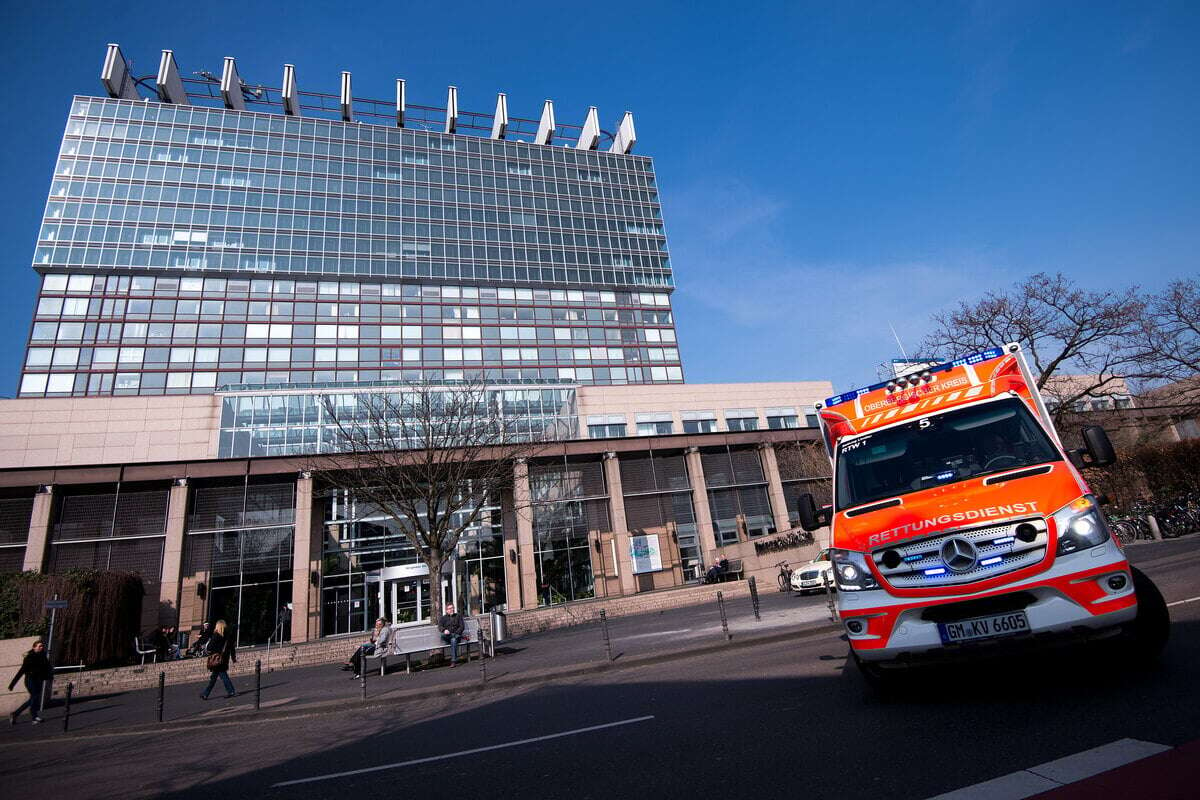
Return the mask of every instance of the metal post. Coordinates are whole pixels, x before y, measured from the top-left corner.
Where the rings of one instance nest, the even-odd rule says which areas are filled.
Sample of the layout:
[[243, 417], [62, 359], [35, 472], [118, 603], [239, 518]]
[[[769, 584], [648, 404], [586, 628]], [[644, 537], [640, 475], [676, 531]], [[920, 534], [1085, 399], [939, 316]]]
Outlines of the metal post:
[[761, 621], [759, 597], [757, 589], [756, 577], [752, 575], [748, 581], [754, 616], [757, 621]]
[[724, 600], [722, 591], [717, 591], [717, 601], [721, 619], [722, 627], [725, 636], [728, 642], [732, 640], [732, 636], [729, 631], [727, 616], [725, 608]]
[[157, 720], [159, 723], [163, 722], [164, 711], [165, 677], [165, 672], [160, 671], [158, 683], [157, 702]]
[[1146, 515], [1146, 520], [1154, 540], [1161, 541], [1163, 537], [1157, 520], [1153, 514]]
[[66, 688], [63, 723], [63, 731], [67, 732], [69, 728], [69, 724], [71, 709], [71, 705], [74, 683], [69, 681]]
[[613, 659], [610, 635], [608, 625], [606, 611], [604, 608], [599, 611], [603, 636], [606, 648], [607, 659], [610, 663]]
[[481, 648], [480, 666], [481, 678], [482, 683], [486, 685], [487, 681], [486, 668], [487, 658], [483, 657], [483, 653]]
[[837, 616], [832, 591], [827, 572], [822, 571], [822, 578], [827, 598], [827, 603], [831, 621], [837, 622]]
[[365, 677], [366, 673], [365, 662], [365, 656], [360, 655], [360, 671], [361, 698], [365, 703], [366, 699], [366, 682]]
[[261, 660], [256, 660], [255, 665], [255, 690], [254, 707], [256, 711], [260, 710], [261, 696]]
[[[53, 671], [54, 659], [53, 655], [54, 633], [57, 609], [57, 603], [51, 609], [51, 616], [46, 645], [46, 655], [48, 663], [51, 665], [51, 672], [50, 679], [44, 682], [42, 689], [42, 696], [40, 699], [40, 707], [45, 709], [48, 699], [52, 696], [53, 688]], [[53, 597], [54, 602], [59, 600], [59, 594], [56, 592]]]

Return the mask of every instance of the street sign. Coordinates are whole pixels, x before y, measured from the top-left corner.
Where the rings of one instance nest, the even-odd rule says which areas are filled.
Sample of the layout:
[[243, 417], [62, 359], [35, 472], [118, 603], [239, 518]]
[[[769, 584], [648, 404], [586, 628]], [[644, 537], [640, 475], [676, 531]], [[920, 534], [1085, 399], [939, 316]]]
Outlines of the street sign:
[[65, 609], [69, 606], [67, 600], [54, 599], [45, 601], [45, 609]]

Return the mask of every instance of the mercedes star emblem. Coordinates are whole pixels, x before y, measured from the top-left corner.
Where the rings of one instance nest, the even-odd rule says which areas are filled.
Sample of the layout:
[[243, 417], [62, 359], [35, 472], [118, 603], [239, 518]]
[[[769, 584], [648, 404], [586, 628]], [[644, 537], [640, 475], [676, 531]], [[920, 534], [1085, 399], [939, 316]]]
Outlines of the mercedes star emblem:
[[953, 537], [946, 541], [940, 548], [940, 555], [943, 561], [951, 570], [961, 573], [971, 570], [976, 566], [978, 557], [977, 551], [974, 545], [966, 539], [958, 537]]

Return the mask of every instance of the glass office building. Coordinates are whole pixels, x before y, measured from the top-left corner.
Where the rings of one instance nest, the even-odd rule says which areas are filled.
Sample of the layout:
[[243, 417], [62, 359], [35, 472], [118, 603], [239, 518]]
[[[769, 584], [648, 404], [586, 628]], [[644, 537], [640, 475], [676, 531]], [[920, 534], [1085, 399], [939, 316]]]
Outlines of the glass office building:
[[[184, 78], [171, 102], [118, 97], [76, 97], [72, 103], [33, 261], [42, 281], [19, 388], [20, 397], [210, 393], [223, 386], [482, 379], [498, 382], [667, 383], [683, 381], [670, 303], [673, 282], [652, 161], [645, 156], [505, 138], [463, 124], [451, 132], [409, 129], [362, 113], [358, 122], [286, 113], [269, 102], [274, 89], [229, 108], [203, 105], [211, 84]], [[458, 115], [454, 105], [425, 114]]]

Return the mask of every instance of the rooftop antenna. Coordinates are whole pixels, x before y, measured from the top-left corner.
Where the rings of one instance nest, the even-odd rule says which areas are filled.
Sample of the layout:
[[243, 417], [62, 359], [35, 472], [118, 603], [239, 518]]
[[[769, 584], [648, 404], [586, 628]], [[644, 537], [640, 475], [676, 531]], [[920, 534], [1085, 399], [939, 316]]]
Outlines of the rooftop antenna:
[[904, 359], [907, 362], [909, 359], [893, 325], [889, 321], [889, 327]]

